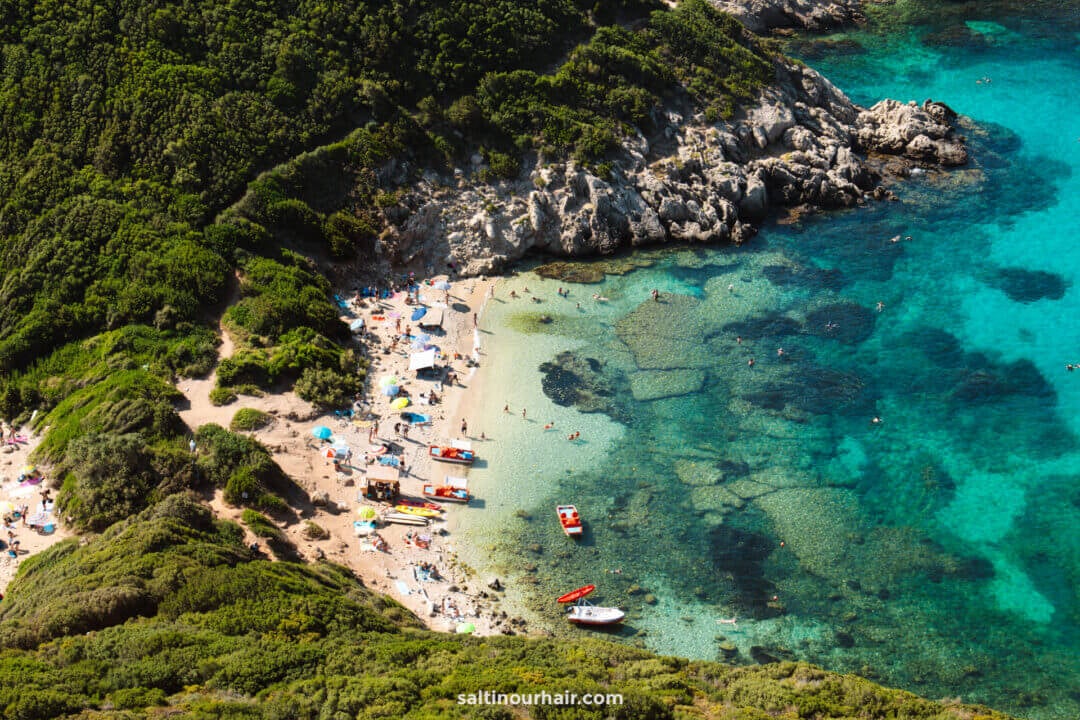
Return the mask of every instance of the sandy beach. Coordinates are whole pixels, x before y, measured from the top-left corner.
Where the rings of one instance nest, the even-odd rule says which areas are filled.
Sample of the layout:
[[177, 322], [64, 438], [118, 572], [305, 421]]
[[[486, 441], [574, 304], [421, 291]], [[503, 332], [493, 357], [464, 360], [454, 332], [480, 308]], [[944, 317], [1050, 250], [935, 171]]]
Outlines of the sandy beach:
[[[367, 337], [361, 338], [371, 360], [366, 388], [352, 418], [332, 413], [321, 414], [291, 392], [259, 397], [244, 397], [222, 408], [208, 402], [214, 376], [179, 383], [190, 404], [179, 413], [192, 430], [211, 421], [226, 427], [237, 410], [246, 406], [275, 416], [272, 425], [250, 434], [268, 447], [283, 470], [307, 493], [308, 501], [294, 502], [297, 518], [279, 525], [307, 561], [325, 558], [351, 568], [366, 585], [397, 600], [433, 629], [452, 632], [462, 623], [473, 623], [477, 635], [522, 631], [524, 622], [515, 618], [499, 592], [486, 586], [491, 578], [477, 577], [457, 560], [453, 533], [456, 505], [447, 503], [443, 519], [432, 520], [427, 528], [380, 523], [376, 533], [387, 543], [384, 550], [375, 550], [369, 537], [357, 537], [354, 527], [360, 507], [369, 506], [381, 515], [392, 507], [362, 497], [367, 471], [381, 465], [365, 463], [365, 454], [385, 442], [393, 446], [405, 470], [400, 477], [402, 497], [421, 500], [424, 482], [441, 483], [445, 475], [468, 476], [468, 468], [431, 461], [427, 446], [467, 437], [483, 457], [482, 428], [469, 427], [463, 435], [460, 424], [479, 400], [472, 388], [484, 366], [482, 316], [484, 304], [493, 294], [496, 280], [475, 278], [453, 282], [449, 292], [433, 287], [446, 277], [435, 277], [421, 285], [419, 301], [431, 313], [443, 312], [443, 328], [429, 331], [430, 341], [440, 350], [440, 373], [419, 378], [408, 370], [410, 355], [415, 350], [407, 340], [390, 349], [394, 337], [421, 332], [409, 319], [417, 304], [407, 304], [403, 291], [388, 299], [350, 299], [342, 317], [347, 323], [363, 318]], [[429, 415], [431, 424], [412, 424], [405, 434], [394, 432], [402, 411], [389, 407], [396, 398], [383, 395], [379, 381], [389, 376], [398, 377], [401, 390], [411, 398], [407, 411]], [[208, 501], [220, 517], [239, 521], [242, 509], [225, 505], [219, 490]], [[336, 468], [325, 452], [334, 444], [347, 444], [353, 456]], [[330, 441], [313, 438], [312, 429], [324, 425], [334, 432]], [[306, 532], [310, 520], [327, 533], [327, 537], [312, 540]], [[441, 579], [424, 580], [422, 564], [434, 567]], [[232, 353], [232, 343], [223, 329], [222, 357]], [[438, 403], [424, 404], [420, 397], [436, 390]], [[431, 537], [426, 549], [411, 539], [419, 534]], [[479, 368], [466, 365], [468, 357], [479, 358]], [[448, 371], [457, 375], [454, 384], [445, 382]]]
[[[27, 428], [20, 428], [16, 436], [24, 440], [16, 443], [5, 442], [0, 453], [0, 508], [5, 519], [11, 516], [13, 524], [4, 523], [0, 536], [3, 547], [0, 551], [0, 594], [4, 593], [17, 572], [19, 564], [27, 558], [71, 535], [61, 525], [51, 511], [41, 516], [43, 509], [41, 491], [48, 486], [47, 468], [41, 466], [41, 481], [29, 480], [19, 481], [20, 476], [30, 464], [29, 457], [41, 438], [30, 433]], [[30, 523], [42, 521], [51, 526], [52, 531], [47, 534], [30, 528]], [[14, 511], [23, 506], [28, 506], [26, 522], [22, 516], [15, 518]], [[15, 558], [10, 555], [11, 538], [18, 541]]]

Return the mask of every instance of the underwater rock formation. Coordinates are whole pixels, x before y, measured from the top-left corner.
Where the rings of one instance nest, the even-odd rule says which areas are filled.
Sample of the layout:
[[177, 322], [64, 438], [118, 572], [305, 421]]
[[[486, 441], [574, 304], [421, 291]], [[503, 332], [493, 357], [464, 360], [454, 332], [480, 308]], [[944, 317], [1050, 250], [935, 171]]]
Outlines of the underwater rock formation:
[[990, 280], [990, 284], [1003, 292], [1011, 299], [1018, 302], [1029, 303], [1044, 299], [1057, 300], [1062, 299], [1067, 288], [1067, 281], [1061, 276], [1052, 272], [1030, 270], [1010, 267], [997, 269]]

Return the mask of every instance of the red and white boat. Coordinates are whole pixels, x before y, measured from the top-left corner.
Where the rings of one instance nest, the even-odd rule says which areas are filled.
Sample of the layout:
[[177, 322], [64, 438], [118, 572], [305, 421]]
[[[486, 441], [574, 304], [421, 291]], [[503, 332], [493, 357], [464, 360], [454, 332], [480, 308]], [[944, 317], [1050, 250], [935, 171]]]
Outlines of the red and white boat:
[[583, 526], [577, 508], [573, 505], [561, 505], [556, 508], [564, 533], [568, 536], [573, 537], [577, 537], [581, 535], [583, 531]]
[[429, 454], [431, 458], [438, 461], [470, 465], [475, 461], [476, 457], [469, 442], [465, 441], [456, 440], [447, 445], [429, 445]]
[[626, 614], [618, 608], [593, 606], [584, 599], [595, 590], [595, 585], [589, 584], [565, 594], [556, 599], [560, 603], [569, 603], [576, 602], [577, 604], [567, 609], [567, 619], [573, 623], [583, 625], [608, 625], [621, 622]]
[[444, 476], [444, 485], [424, 484], [423, 489], [423, 496], [444, 502], [468, 503], [471, 497], [467, 489], [467, 478], [461, 477]]

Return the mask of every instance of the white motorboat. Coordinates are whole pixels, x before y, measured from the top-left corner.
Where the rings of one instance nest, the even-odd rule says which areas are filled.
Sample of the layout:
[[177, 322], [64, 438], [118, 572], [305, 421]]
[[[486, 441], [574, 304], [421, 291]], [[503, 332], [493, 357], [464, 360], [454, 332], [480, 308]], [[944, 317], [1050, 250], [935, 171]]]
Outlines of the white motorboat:
[[618, 608], [594, 606], [583, 601], [568, 608], [567, 619], [571, 622], [582, 625], [607, 625], [619, 623], [624, 619], [625, 613]]

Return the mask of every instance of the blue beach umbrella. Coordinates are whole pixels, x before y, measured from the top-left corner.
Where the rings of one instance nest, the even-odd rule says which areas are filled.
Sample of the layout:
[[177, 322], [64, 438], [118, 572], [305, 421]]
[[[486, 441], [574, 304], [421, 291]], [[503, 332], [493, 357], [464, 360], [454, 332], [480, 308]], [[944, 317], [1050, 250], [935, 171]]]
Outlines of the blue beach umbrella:
[[395, 396], [399, 391], [399, 387], [396, 385], [385, 385], [382, 389], [383, 394], [389, 397]]
[[325, 426], [316, 426], [312, 431], [313, 436], [321, 440], [326, 440], [332, 437], [333, 433], [331, 429]]

